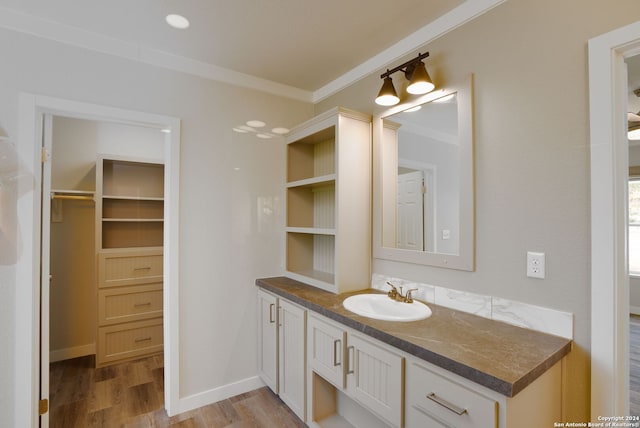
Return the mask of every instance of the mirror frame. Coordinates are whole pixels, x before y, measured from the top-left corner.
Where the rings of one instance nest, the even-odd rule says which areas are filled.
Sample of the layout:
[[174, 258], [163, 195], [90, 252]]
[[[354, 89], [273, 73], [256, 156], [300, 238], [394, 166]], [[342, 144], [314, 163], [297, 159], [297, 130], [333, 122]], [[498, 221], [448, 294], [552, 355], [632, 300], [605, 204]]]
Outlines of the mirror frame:
[[[475, 271], [475, 223], [474, 156], [473, 89], [473, 73], [462, 82], [445, 87], [389, 108], [374, 112], [373, 128], [373, 258], [469, 271]], [[460, 154], [459, 233], [459, 250], [457, 254], [434, 253], [386, 247], [382, 247], [384, 207], [385, 182], [383, 177], [384, 171], [390, 168], [397, 168], [397, 145], [391, 149], [385, 146], [383, 119], [412, 107], [423, 104], [448, 95], [457, 92]], [[395, 184], [392, 191], [387, 183], [386, 192], [395, 191]]]

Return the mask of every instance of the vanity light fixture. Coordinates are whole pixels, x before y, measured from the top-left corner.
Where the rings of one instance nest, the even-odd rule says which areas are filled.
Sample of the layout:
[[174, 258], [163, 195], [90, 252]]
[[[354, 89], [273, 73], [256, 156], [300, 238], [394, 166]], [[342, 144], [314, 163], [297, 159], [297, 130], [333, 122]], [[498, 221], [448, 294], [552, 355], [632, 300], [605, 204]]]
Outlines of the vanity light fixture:
[[396, 104], [400, 101], [392, 81], [391, 75], [398, 71], [403, 71], [406, 79], [410, 82], [406, 90], [411, 94], [425, 94], [433, 90], [435, 87], [427, 71], [423, 60], [429, 56], [429, 51], [424, 54], [420, 54], [415, 58], [399, 66], [387, 71], [380, 76], [384, 81], [381, 89], [375, 100], [377, 104], [385, 106], [391, 106]]

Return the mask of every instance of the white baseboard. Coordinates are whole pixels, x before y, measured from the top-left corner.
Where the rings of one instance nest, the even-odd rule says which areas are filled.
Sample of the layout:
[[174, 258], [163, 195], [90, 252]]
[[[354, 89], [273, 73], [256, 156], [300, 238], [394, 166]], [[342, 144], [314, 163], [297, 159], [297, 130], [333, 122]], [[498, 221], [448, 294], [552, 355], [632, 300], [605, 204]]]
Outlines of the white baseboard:
[[630, 313], [634, 315], [640, 315], [640, 306], [630, 306]]
[[266, 386], [258, 376], [247, 378], [237, 382], [225, 385], [206, 391], [179, 399], [178, 406], [178, 413], [182, 413], [188, 411], [214, 403], [225, 399], [257, 389]]
[[91, 343], [93, 344], [88, 344], [69, 348], [65, 348], [56, 350], [50, 350], [49, 356], [50, 362], [54, 362], [89, 355], [96, 354], [96, 347], [95, 343]]

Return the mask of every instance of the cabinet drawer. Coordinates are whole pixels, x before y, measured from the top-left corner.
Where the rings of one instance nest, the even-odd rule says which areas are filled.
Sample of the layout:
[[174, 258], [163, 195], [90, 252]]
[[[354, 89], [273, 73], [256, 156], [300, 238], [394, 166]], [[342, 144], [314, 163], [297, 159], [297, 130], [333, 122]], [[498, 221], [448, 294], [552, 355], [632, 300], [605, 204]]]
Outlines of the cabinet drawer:
[[161, 282], [163, 277], [163, 259], [162, 250], [156, 251], [104, 252], [99, 253], [98, 267], [99, 275], [99, 287], [102, 288], [108, 287], [149, 283]]
[[98, 327], [98, 344], [97, 365], [101, 366], [108, 363], [133, 357], [141, 356], [162, 351], [163, 347], [163, 318], [149, 320], [103, 327]]
[[406, 385], [407, 413], [416, 413], [412, 410], [420, 411], [413, 416], [423, 413], [445, 425], [459, 428], [484, 428], [497, 427], [498, 421], [498, 405], [496, 401], [482, 395], [460, 384], [450, 380], [413, 361], [407, 368]]
[[102, 289], [98, 290], [98, 324], [102, 326], [151, 318], [162, 317], [163, 313], [163, 287], [162, 283], [125, 287], [118, 287]]

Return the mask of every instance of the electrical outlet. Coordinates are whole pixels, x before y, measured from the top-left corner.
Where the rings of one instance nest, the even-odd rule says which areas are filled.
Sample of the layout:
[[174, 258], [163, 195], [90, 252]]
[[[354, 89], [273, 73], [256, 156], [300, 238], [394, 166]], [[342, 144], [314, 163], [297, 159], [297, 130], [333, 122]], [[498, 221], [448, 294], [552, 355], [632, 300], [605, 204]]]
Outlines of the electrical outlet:
[[527, 276], [532, 278], [545, 279], [545, 253], [537, 252], [527, 252]]

